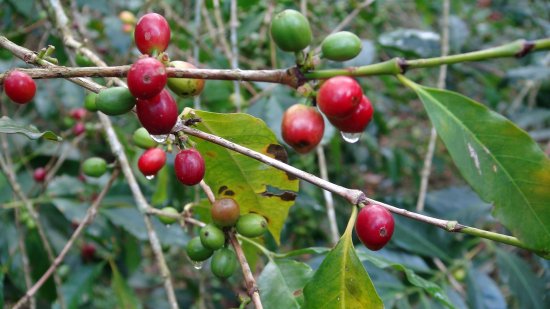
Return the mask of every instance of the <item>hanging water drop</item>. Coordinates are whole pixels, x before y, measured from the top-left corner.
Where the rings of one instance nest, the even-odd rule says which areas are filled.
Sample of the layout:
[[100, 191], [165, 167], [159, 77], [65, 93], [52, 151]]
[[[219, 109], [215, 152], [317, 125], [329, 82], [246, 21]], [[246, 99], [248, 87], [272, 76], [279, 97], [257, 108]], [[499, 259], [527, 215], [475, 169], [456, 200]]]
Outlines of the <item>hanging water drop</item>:
[[356, 143], [360, 138], [362, 134], [360, 131], [360, 133], [356, 133], [340, 132], [342, 137], [344, 140], [345, 141], [349, 143]]
[[202, 269], [204, 262], [202, 261], [191, 261], [194, 268], [198, 270]]
[[155, 175], [148, 175], [144, 177], [148, 180], [151, 180], [155, 178]]
[[168, 137], [167, 133], [166, 135], [150, 135], [152, 139], [159, 143], [163, 143], [166, 142], [166, 141]]

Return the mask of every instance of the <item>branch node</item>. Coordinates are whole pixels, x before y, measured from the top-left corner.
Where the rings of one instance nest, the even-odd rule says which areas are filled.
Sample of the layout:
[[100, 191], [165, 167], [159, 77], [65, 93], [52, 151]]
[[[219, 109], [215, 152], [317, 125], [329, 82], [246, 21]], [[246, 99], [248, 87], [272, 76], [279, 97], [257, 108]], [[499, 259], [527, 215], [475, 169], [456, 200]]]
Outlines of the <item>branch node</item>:
[[535, 43], [532, 41], [523, 41], [522, 45], [522, 49], [517, 53], [514, 56], [517, 58], [521, 58], [528, 54], [535, 46]]
[[396, 61], [400, 71], [400, 74], [405, 74], [409, 66], [409, 65], [406, 59], [402, 58], [397, 58], [397, 60]]

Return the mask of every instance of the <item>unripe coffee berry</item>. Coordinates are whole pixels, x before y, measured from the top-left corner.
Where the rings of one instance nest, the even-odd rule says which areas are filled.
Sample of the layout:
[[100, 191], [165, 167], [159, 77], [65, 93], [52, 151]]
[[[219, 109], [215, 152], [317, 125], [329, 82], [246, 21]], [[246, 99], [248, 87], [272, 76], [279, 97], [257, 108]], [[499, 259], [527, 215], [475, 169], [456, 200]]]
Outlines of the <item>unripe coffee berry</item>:
[[211, 249], [204, 247], [199, 237], [195, 237], [189, 241], [186, 247], [186, 251], [189, 257], [192, 261], [199, 262], [203, 261], [207, 259], [211, 256], [212, 256], [213, 252]]
[[203, 245], [208, 248], [214, 250], [220, 249], [225, 243], [225, 235], [223, 231], [219, 228], [212, 224], [208, 224], [200, 229], [200, 238]]
[[[173, 217], [164, 215], [159, 215], [158, 217], [161, 222], [165, 224], [171, 224], [177, 221], [177, 219]], [[161, 211], [170, 214], [175, 215], [179, 215], [179, 214], [178, 210], [173, 207], [168, 206], [161, 209]]]
[[213, 274], [219, 278], [224, 279], [228, 278], [234, 273], [238, 266], [237, 258], [235, 252], [228, 248], [222, 248], [217, 250], [212, 257], [211, 264], [211, 270]]
[[243, 236], [252, 238], [261, 236], [266, 232], [268, 227], [266, 219], [262, 216], [258, 214], [253, 213], [249, 213], [240, 217], [237, 222], [236, 227], [237, 232]]
[[93, 177], [99, 177], [103, 175], [106, 171], [107, 169], [107, 164], [105, 160], [101, 158], [97, 157], [91, 157], [84, 161], [82, 165], [82, 171], [86, 176]]
[[240, 216], [240, 208], [237, 202], [230, 198], [223, 198], [215, 201], [212, 206], [211, 211], [211, 216], [213, 221], [217, 226], [221, 227], [225, 227], [234, 226]]

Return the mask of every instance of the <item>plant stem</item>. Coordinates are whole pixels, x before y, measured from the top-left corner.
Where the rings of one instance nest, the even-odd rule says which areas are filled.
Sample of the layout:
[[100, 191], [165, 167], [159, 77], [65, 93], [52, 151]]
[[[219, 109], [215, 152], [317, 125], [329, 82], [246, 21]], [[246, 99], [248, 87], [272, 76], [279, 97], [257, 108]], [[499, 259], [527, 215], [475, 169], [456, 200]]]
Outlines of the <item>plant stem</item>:
[[229, 240], [231, 244], [234, 248], [243, 273], [247, 290], [248, 295], [251, 297], [254, 304], [257, 309], [264, 309], [260, 298], [259, 291], [257, 286], [253, 275], [249, 265], [247, 261], [241, 246], [234, 232], [229, 232]]

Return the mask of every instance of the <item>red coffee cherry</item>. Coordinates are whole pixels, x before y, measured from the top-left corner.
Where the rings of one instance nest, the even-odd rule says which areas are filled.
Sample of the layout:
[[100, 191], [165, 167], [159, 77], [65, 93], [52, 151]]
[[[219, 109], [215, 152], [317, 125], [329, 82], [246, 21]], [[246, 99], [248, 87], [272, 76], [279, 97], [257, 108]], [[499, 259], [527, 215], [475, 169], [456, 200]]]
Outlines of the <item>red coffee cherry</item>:
[[144, 176], [152, 176], [156, 175], [159, 170], [165, 165], [166, 159], [166, 154], [162, 149], [158, 148], [151, 148], [144, 152], [140, 157], [138, 161], [138, 167]]
[[74, 120], [79, 121], [85, 118], [87, 112], [85, 108], [75, 108], [70, 111], [70, 115]]
[[167, 81], [167, 76], [165, 66], [155, 58], [147, 57], [140, 59], [133, 64], [128, 72], [127, 79], [128, 88], [134, 97], [141, 99], [148, 99], [154, 97], [162, 91]]
[[86, 243], [82, 245], [81, 252], [81, 257], [84, 262], [89, 262], [94, 258], [96, 250], [95, 246], [92, 244]]
[[175, 171], [177, 177], [180, 182], [186, 185], [194, 185], [199, 183], [203, 179], [205, 172], [205, 165], [204, 160], [200, 153], [195, 149], [186, 149], [180, 151], [176, 156], [174, 161], [174, 165]]
[[178, 113], [178, 108], [175, 101], [168, 91], [164, 89], [156, 96], [150, 99], [137, 99], [136, 109], [138, 117], [142, 125], [149, 133], [154, 135], [169, 134], [177, 121]]
[[361, 103], [359, 105], [352, 114], [344, 118], [329, 118], [330, 123], [341, 131], [347, 133], [358, 133], [363, 132], [372, 119], [373, 113], [374, 111], [372, 105], [367, 97], [363, 95]]
[[304, 154], [314, 149], [319, 143], [323, 137], [325, 125], [324, 120], [322, 116], [315, 107], [311, 107], [301, 104], [295, 104], [285, 111], [283, 117], [281, 126], [282, 136], [285, 142], [298, 152]]
[[35, 169], [33, 173], [33, 178], [35, 181], [40, 183], [45, 181], [47, 174], [47, 172], [45, 168], [44, 167], [40, 167], [36, 169]]
[[84, 133], [86, 130], [84, 123], [80, 122], [78, 122], [73, 126], [72, 131], [75, 136], [78, 136]]
[[363, 244], [368, 248], [375, 251], [380, 249], [385, 246], [387, 242], [391, 239], [394, 229], [394, 220], [392, 214], [387, 209], [380, 205], [376, 204], [371, 204], [362, 208], [359, 212], [355, 225], [356, 234]]
[[350, 115], [354, 111], [361, 101], [363, 93], [359, 83], [350, 77], [344, 76], [336, 76], [325, 81], [321, 86], [317, 94], [317, 103], [320, 110], [329, 118], [343, 118]]
[[168, 23], [164, 17], [156, 13], [150, 13], [142, 16], [138, 21], [135, 28], [134, 39], [137, 47], [142, 54], [152, 55], [153, 52], [160, 53], [165, 51], [169, 43], [171, 31]]
[[26, 104], [32, 100], [36, 92], [36, 85], [34, 81], [28, 74], [15, 70], [7, 75], [4, 80], [4, 89], [8, 97], [13, 101], [20, 104]]

